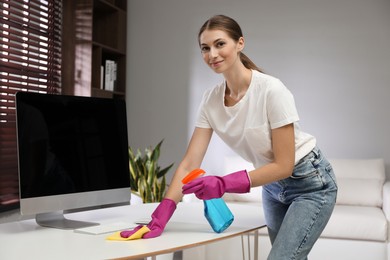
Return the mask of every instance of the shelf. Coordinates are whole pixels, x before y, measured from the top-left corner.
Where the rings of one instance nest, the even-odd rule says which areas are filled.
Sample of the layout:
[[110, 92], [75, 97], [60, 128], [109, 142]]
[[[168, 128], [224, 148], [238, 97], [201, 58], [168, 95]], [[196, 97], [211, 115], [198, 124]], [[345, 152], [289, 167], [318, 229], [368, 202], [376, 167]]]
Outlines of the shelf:
[[[98, 5], [94, 7], [93, 22], [93, 28], [92, 41], [96, 42], [118, 50], [124, 52], [126, 51], [126, 14], [123, 10], [119, 9], [110, 8], [102, 9], [101, 5], [102, 1], [97, 1]], [[108, 5], [104, 5], [107, 7]]]
[[125, 98], [125, 93], [123, 92], [114, 91], [110, 91], [99, 89], [92, 89], [92, 93], [94, 97], [114, 98], [118, 98], [123, 99]]
[[94, 42], [94, 41], [92, 42], [93, 46], [102, 48], [102, 51], [109, 53], [111, 53], [113, 55], [118, 55], [118, 56], [122, 55], [126, 55], [126, 52], [109, 46], [98, 42]]
[[[119, 95], [125, 93], [126, 87], [125, 83], [126, 79], [126, 69], [125, 71], [126, 63], [126, 57], [124, 54], [104, 48], [99, 45], [94, 45], [92, 52], [92, 65], [93, 63], [92, 69], [93, 73], [92, 74], [92, 88], [97, 89], [107, 90], [108, 87], [106, 86], [105, 81], [107, 67], [106, 66], [106, 61], [112, 61], [116, 63], [116, 78], [115, 85], [113, 89], [108, 91], [115, 91]], [[101, 66], [103, 66], [103, 72], [101, 67]]]
[[[63, 0], [64, 17], [63, 18], [63, 28], [66, 28], [66, 33], [63, 34], [63, 44], [64, 56], [62, 66], [66, 69], [63, 74], [62, 80], [65, 94], [89, 95], [100, 97], [125, 98], [126, 92], [126, 50], [127, 0]], [[107, 86], [105, 86], [106, 64], [113, 64], [113, 71], [117, 72], [109, 74], [108, 79], [115, 78]], [[102, 75], [102, 65], [104, 70]]]
[[97, 11], [106, 12], [117, 10], [127, 11], [127, 0], [95, 0], [94, 4], [95, 8]]

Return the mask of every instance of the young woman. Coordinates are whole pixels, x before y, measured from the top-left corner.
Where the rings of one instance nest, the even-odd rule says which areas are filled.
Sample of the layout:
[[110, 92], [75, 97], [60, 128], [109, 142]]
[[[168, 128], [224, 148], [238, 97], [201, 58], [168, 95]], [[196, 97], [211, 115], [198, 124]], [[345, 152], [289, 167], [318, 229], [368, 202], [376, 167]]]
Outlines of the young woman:
[[[265, 74], [242, 52], [245, 42], [239, 25], [230, 17], [218, 15], [207, 20], [201, 28], [198, 36], [199, 44], [204, 61], [212, 70], [224, 76], [224, 81], [219, 85], [205, 92], [200, 108], [196, 126], [184, 157], [177, 169], [164, 199], [152, 214], [152, 220], [147, 226], [152, 230], [142, 238], [152, 238], [160, 235], [176, 208], [176, 204], [182, 199], [183, 194], [193, 193], [200, 199], [220, 198], [225, 192], [236, 193], [248, 193], [251, 187], [263, 186], [263, 205], [272, 248], [268, 259], [305, 259], [330, 218], [336, 200], [337, 186], [332, 167], [316, 145], [316, 140], [313, 136], [301, 131], [297, 123], [299, 119], [292, 95], [280, 80]], [[222, 176], [208, 176], [199, 178], [183, 186], [180, 181], [189, 171], [200, 167], [213, 133], [217, 133], [232, 149], [245, 159], [253, 163], [255, 170], [248, 172], [244, 170]], [[122, 236], [127, 237], [138, 229], [122, 232]]]

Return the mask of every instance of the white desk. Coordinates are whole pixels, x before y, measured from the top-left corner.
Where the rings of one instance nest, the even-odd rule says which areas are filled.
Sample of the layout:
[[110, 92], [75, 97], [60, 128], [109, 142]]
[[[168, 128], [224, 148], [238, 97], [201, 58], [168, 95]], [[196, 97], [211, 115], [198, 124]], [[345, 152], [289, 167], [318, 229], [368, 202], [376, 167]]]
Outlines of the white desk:
[[[233, 204], [228, 205], [235, 217], [233, 224], [225, 232], [218, 234], [213, 232], [208, 223], [203, 216], [203, 203], [179, 203], [176, 211], [167, 226], [163, 234], [158, 238], [127, 241], [105, 241], [107, 234], [101, 235], [92, 235], [76, 233], [71, 230], [63, 230], [41, 227], [36, 224], [35, 220], [26, 220], [18, 222], [0, 224], [0, 260], [37, 259], [43, 260], [48, 259], [111, 259], [115, 258], [128, 259], [135, 259], [177, 251], [217, 241], [255, 231], [255, 250], [258, 250], [257, 232], [259, 228], [264, 227], [265, 223], [258, 207]], [[102, 224], [127, 221], [131, 222], [141, 219], [149, 218], [157, 204], [142, 204], [95, 210], [84, 212], [68, 214], [67, 218], [72, 219], [98, 222]]]

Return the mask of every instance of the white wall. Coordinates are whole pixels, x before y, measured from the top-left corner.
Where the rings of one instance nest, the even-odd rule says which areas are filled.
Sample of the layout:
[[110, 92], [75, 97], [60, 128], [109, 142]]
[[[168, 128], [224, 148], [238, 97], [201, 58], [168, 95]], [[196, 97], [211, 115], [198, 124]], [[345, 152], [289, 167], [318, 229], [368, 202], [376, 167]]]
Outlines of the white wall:
[[[162, 167], [171, 162], [179, 163], [185, 151], [192, 129], [198, 105], [203, 91], [219, 82], [222, 77], [211, 72], [203, 62], [197, 44], [197, 31], [206, 19], [215, 14], [226, 14], [237, 20], [242, 27], [247, 44], [244, 52], [258, 65], [268, 73], [280, 78], [294, 94], [301, 119], [302, 128], [317, 137], [319, 145], [329, 158], [364, 158], [383, 157], [386, 162], [387, 173], [390, 177], [390, 137], [390, 119], [388, 113], [390, 109], [390, 0], [293, 0], [258, 0], [246, 1], [224, 0], [130, 0], [128, 4], [128, 48], [127, 95], [129, 126], [129, 144], [135, 148], [154, 145], [164, 138], [161, 160]], [[217, 173], [222, 171], [223, 156], [232, 153], [218, 138], [214, 138], [204, 163], [204, 169]]]

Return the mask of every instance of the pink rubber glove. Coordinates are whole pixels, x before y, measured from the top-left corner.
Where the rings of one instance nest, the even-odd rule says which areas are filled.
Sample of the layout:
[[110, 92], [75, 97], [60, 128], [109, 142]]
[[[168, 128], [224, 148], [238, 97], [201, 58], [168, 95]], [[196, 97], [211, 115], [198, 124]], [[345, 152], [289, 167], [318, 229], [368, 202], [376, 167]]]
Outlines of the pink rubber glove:
[[209, 176], [198, 178], [194, 180], [183, 186], [182, 190], [183, 194], [187, 194], [194, 193], [196, 197], [203, 200], [207, 200], [222, 197], [225, 192], [234, 193], [246, 193], [250, 191], [250, 180], [246, 170], [235, 172], [228, 175], [222, 177], [218, 176]]
[[[164, 230], [165, 227], [169, 220], [173, 214], [176, 208], [176, 204], [173, 200], [169, 199], [163, 199], [155, 210], [152, 214], [152, 219], [147, 226], [151, 231], [147, 232], [149, 233], [144, 234], [142, 238], [152, 238], [160, 236]], [[133, 234], [137, 231], [143, 226], [141, 224], [139, 227], [138, 225], [135, 229], [128, 231], [123, 231], [119, 234], [122, 236], [120, 237], [127, 238]]]

